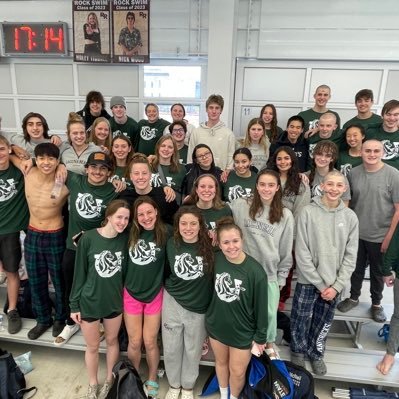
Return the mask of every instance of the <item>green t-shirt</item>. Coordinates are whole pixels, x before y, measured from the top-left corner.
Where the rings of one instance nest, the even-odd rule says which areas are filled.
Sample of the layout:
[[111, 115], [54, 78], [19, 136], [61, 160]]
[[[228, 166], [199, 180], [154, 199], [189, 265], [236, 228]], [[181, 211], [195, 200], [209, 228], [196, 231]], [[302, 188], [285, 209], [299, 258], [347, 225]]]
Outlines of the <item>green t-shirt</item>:
[[155, 146], [159, 139], [163, 134], [165, 127], [169, 125], [169, 122], [165, 120], [160, 118], [155, 123], [151, 123], [147, 120], [140, 120], [138, 124], [139, 128], [139, 139], [137, 149], [137, 151], [146, 155], [153, 155], [155, 152]]
[[338, 158], [337, 163], [337, 168], [344, 176], [348, 176], [348, 174], [352, 168], [362, 164], [362, 160], [361, 156], [357, 157], [354, 157], [350, 155], [348, 151], [341, 151]]
[[[177, 192], [181, 192], [182, 183], [184, 178], [186, 174], [186, 170], [185, 167], [179, 164], [179, 168], [177, 172], [173, 172], [170, 170], [170, 166], [160, 165], [162, 170], [168, 186], [172, 188]], [[160, 176], [158, 172], [153, 172], [151, 178], [151, 187], [163, 187], [164, 185]]]
[[224, 205], [221, 209], [209, 208], [211, 209], [202, 209], [198, 208], [201, 212], [205, 219], [207, 226], [209, 230], [214, 230], [216, 227], [216, 222], [221, 218], [227, 216], [232, 216], [232, 213], [230, 208], [228, 205]]
[[184, 308], [192, 312], [203, 314], [206, 312], [211, 299], [213, 282], [212, 277], [204, 273], [204, 262], [203, 257], [198, 256], [198, 244], [181, 242], [176, 246], [173, 237], [168, 240], [167, 247], [167, 258], [171, 273], [165, 283], [165, 288], [170, 295]]
[[147, 303], [151, 302], [159, 292], [162, 286], [162, 282], [163, 278], [166, 255], [166, 245], [159, 247], [154, 243], [154, 231], [149, 231], [143, 230], [138, 241], [134, 247], [129, 247], [128, 251], [127, 272], [125, 282], [125, 286], [130, 295], [139, 301]]
[[107, 182], [103, 185], [97, 186], [89, 183], [87, 176], [79, 175], [69, 171], [66, 185], [70, 192], [70, 203], [69, 220], [68, 235], [66, 245], [68, 249], [77, 250], [72, 241], [72, 237], [81, 231], [84, 231], [99, 227], [104, 218], [106, 207], [118, 194], [112, 184]]
[[[283, 132], [283, 129], [281, 127], [277, 126], [277, 133], [275, 137], [274, 142], [277, 141], [277, 140]], [[270, 141], [271, 143], [272, 141], [272, 137], [271, 139], [272, 133], [270, 129], [266, 129], [265, 132]]]
[[127, 187], [131, 187], [132, 185], [130, 178], [125, 177], [127, 168], [127, 166], [124, 167], [120, 166], [116, 166], [115, 171], [114, 169], [114, 174], [110, 177], [109, 181], [111, 182], [116, 178], [121, 180], [124, 179], [127, 186]]
[[223, 199], [230, 202], [231, 201], [238, 198], [248, 198], [252, 193], [255, 188], [256, 184], [257, 174], [251, 171], [251, 175], [248, 177], [239, 177], [234, 170], [229, 175], [226, 183], [222, 183], [223, 195]]
[[97, 228], [84, 233], [78, 244], [75, 261], [74, 277], [70, 297], [70, 304], [71, 312], [81, 312], [81, 317], [100, 318], [108, 316], [114, 313], [122, 313], [123, 307], [122, 295], [124, 275], [126, 267], [126, 263], [127, 233], [118, 234], [115, 238], [105, 238], [98, 233]]
[[301, 116], [304, 120], [305, 121], [304, 132], [305, 132], [310, 129], [313, 129], [318, 127], [320, 117], [327, 112], [328, 112], [333, 113], [336, 117], [337, 129], [333, 132], [336, 132], [340, 130], [340, 118], [337, 112], [331, 110], [327, 110], [326, 112], [322, 112], [322, 113], [314, 111], [313, 109], [307, 109], [309, 110], [299, 112], [297, 116]]
[[378, 115], [373, 113], [372, 116], [366, 119], [361, 119], [356, 116], [354, 117], [348, 121], [343, 125], [343, 130], [347, 128], [350, 125], [355, 124], [359, 124], [363, 126], [366, 130], [368, 127], [372, 127], [376, 125], [381, 124], [382, 120], [381, 116]]
[[128, 117], [125, 124], [119, 124], [115, 121], [114, 117], [110, 117], [109, 121], [111, 128], [113, 138], [117, 136], [122, 134], [128, 137], [132, 143], [133, 147], [133, 150], [135, 150], [138, 143], [139, 133], [139, 129], [138, 124], [132, 117]]
[[184, 145], [179, 151], [179, 155], [178, 156], [180, 164], [184, 164], [183, 165], [187, 164], [187, 163], [188, 146]]
[[375, 139], [381, 141], [383, 145], [384, 149], [384, 155], [382, 159], [384, 163], [385, 163], [399, 170], [399, 129], [394, 132], [386, 132], [383, 128], [382, 122], [379, 126], [374, 127], [370, 127], [366, 132], [366, 139]]
[[241, 349], [248, 349], [253, 341], [259, 344], [266, 344], [266, 338], [268, 311], [267, 291], [268, 287], [267, 276], [263, 268], [255, 259], [248, 255], [241, 264], [230, 263], [220, 251], [216, 254], [215, 265], [215, 279], [212, 300], [206, 314], [206, 327], [210, 336], [226, 345]]
[[9, 167], [5, 170], [0, 170], [0, 235], [9, 234], [18, 232], [27, 228], [29, 220], [29, 211], [24, 190], [24, 178], [20, 170], [10, 163]]

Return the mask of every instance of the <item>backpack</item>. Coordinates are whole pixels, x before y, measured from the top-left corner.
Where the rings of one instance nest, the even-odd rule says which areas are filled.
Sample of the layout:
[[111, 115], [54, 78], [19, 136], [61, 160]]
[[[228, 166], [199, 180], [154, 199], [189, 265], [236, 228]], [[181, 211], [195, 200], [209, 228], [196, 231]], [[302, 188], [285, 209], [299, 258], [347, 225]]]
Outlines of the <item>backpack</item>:
[[314, 379], [311, 373], [304, 368], [289, 361], [284, 361], [287, 369], [293, 381], [294, 385], [294, 399], [318, 399], [314, 392]]
[[5, 351], [0, 350], [0, 399], [22, 399], [24, 396], [24, 394], [29, 392], [34, 391], [30, 397], [34, 396], [37, 391], [36, 387], [26, 389], [26, 383], [24, 375], [16, 364], [12, 354]]
[[267, 354], [263, 352], [260, 357], [252, 356], [247, 370], [246, 381], [243, 390], [238, 398], [242, 399], [294, 399], [294, 384], [285, 364], [284, 361], [277, 359], [271, 360]]
[[113, 368], [114, 382], [107, 396], [107, 399], [128, 399], [132, 398], [139, 399], [147, 399], [146, 395], [143, 388], [143, 383], [137, 371], [129, 360], [125, 359], [118, 362]]

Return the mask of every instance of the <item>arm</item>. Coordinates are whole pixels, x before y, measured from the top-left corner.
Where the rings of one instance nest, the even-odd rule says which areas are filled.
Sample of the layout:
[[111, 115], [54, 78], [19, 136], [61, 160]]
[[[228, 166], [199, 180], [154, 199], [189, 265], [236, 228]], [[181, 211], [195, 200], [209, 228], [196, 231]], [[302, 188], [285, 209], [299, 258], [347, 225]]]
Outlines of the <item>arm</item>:
[[90, 241], [85, 234], [79, 242], [76, 254], [75, 263], [75, 268], [73, 282], [70, 297], [69, 297], [71, 313], [71, 317], [80, 324], [80, 299], [82, 291], [87, 280], [88, 270], [88, 253]]
[[192, 153], [194, 149], [197, 144], [196, 139], [197, 134], [195, 129], [191, 135], [190, 140], [188, 145], [187, 158], [187, 164], [193, 163], [192, 157]]
[[381, 252], [385, 253], [387, 250], [391, 241], [393, 235], [395, 231], [398, 224], [399, 218], [399, 203], [394, 203], [395, 212], [392, 218], [390, 226], [387, 232], [381, 245]]
[[254, 314], [256, 322], [256, 330], [253, 338], [254, 342], [258, 345], [261, 352], [263, 352], [264, 346], [266, 342], [267, 334], [267, 323], [268, 325], [267, 311], [264, 310], [268, 308], [267, 280], [267, 276], [264, 272], [264, 279], [255, 278], [259, 281], [255, 281], [254, 290]]
[[295, 220], [297, 220], [299, 214], [303, 207], [309, 204], [311, 200], [310, 187], [304, 183], [302, 182], [300, 186], [300, 191], [298, 195], [296, 196], [292, 212], [293, 215]]

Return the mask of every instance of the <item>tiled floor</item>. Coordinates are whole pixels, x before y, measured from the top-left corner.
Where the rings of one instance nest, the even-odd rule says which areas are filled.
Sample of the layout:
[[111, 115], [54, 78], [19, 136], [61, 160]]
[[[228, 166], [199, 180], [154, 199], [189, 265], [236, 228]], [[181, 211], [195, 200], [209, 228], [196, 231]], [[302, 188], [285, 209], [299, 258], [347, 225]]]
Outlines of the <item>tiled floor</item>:
[[[13, 343], [2, 341], [0, 332], [0, 347], [12, 352], [15, 356], [31, 350], [34, 370], [26, 376], [28, 386], [36, 385], [39, 389], [34, 399], [76, 399], [85, 397], [87, 386], [87, 377], [84, 362], [84, 353], [80, 351]], [[381, 339], [377, 337], [377, 332], [380, 325], [371, 322], [363, 327], [361, 341], [366, 349], [373, 349], [384, 350], [385, 346]], [[331, 387], [336, 386], [342, 388], [355, 385], [328, 381], [316, 380], [316, 393], [320, 399], [331, 398]], [[195, 397], [199, 397], [199, 393], [212, 368], [201, 366], [200, 374], [195, 391]], [[328, 338], [328, 346], [342, 346], [351, 347], [350, 340], [334, 339]], [[159, 398], [163, 399], [168, 387], [166, 376], [160, 379], [160, 393]], [[392, 302], [392, 290], [385, 289], [385, 299], [387, 303]], [[100, 376], [104, 376], [105, 355], [101, 355]], [[363, 300], [368, 301], [368, 294], [364, 289]], [[140, 370], [144, 380], [145, 372], [144, 367]], [[0, 296], [0, 305], [2, 309], [3, 298]], [[340, 329], [341, 325], [334, 325], [334, 329]], [[218, 395], [208, 397], [212, 399], [217, 399]]]

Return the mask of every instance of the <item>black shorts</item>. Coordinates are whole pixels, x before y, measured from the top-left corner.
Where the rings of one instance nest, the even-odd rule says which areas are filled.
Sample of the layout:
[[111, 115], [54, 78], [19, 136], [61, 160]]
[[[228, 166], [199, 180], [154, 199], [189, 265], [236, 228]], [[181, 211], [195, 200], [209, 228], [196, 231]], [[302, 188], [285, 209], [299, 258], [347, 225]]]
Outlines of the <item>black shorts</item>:
[[19, 267], [21, 259], [21, 254], [20, 233], [13, 233], [0, 235], [0, 260], [2, 261], [3, 267], [6, 272], [14, 273], [18, 272]]
[[[105, 317], [101, 318], [104, 319], [112, 319], [118, 317], [122, 313], [114, 312], [109, 315]], [[93, 318], [88, 317], [84, 318], [80, 318], [84, 321], [91, 323], [102, 319], [100, 318]]]

